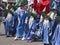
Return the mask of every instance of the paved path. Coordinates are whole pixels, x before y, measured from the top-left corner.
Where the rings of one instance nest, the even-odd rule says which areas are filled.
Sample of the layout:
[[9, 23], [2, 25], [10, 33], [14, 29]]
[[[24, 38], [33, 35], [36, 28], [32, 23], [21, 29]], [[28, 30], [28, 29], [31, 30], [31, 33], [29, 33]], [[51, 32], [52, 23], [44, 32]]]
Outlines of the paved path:
[[0, 26], [0, 45], [43, 45], [43, 43], [41, 42], [36, 42], [28, 43], [30, 42], [20, 40], [20, 39], [16, 41], [15, 42], [14, 37], [10, 37], [6, 38], [4, 34], [4, 27], [2, 23]]

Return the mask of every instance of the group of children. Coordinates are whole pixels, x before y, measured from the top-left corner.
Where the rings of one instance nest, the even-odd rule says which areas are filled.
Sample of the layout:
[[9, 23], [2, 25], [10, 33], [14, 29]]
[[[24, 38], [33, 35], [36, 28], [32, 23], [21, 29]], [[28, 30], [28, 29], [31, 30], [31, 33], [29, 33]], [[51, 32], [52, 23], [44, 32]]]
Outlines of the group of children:
[[[49, 3], [48, 6], [50, 6], [50, 11], [49, 11], [49, 14], [47, 14], [47, 12], [46, 12], [46, 16], [45, 13], [43, 12], [44, 14], [41, 13], [41, 12], [39, 13], [40, 10], [37, 9], [37, 8], [34, 9], [33, 5], [30, 5], [29, 8], [25, 8], [24, 4], [21, 4], [20, 7], [17, 8], [17, 9], [13, 12], [13, 14], [12, 13], [8, 12], [8, 14], [4, 14], [4, 18], [5, 20], [4, 20], [5, 34], [8, 37], [12, 35], [12, 36], [15, 36], [14, 40], [17, 40], [18, 38], [22, 38], [22, 40], [28, 40], [28, 41], [33, 41], [34, 39], [37, 39], [35, 37], [42, 37], [42, 38], [44, 45], [59, 45], [60, 44], [60, 39], [59, 38], [60, 35], [59, 35], [60, 33], [59, 33], [60, 32], [59, 29], [60, 29], [60, 23], [57, 24], [55, 19], [56, 19], [57, 15], [60, 16], [57, 14], [57, 10], [60, 11], [60, 0], [56, 1], [56, 0], [53, 0], [53, 2], [51, 4]], [[42, 5], [41, 3], [41, 6], [45, 7], [45, 6]], [[47, 10], [49, 9], [46, 7]], [[53, 9], [52, 11], [51, 9]], [[45, 15], [44, 17], [43, 15]], [[36, 34], [35, 32], [37, 32]], [[34, 4], [35, 7], [35, 4]], [[42, 11], [43, 9], [41, 10]], [[50, 15], [50, 18], [49, 18]], [[37, 11], [39, 11], [37, 12]], [[47, 6], [47, 5], [46, 6]], [[37, 6], [36, 6], [37, 7]], [[36, 10], [37, 9], [37, 10]], [[56, 10], [55, 10], [56, 9]], [[34, 10], [35, 10], [35, 11]], [[50, 43], [51, 43], [51, 44]]]

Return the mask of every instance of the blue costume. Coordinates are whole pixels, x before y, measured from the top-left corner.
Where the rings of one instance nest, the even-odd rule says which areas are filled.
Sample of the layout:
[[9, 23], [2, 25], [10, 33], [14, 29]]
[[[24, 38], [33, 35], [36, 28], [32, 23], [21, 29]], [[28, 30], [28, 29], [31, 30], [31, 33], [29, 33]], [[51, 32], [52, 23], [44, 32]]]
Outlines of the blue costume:
[[16, 34], [16, 30], [18, 23], [18, 16], [16, 12], [14, 12], [14, 17], [13, 15], [14, 19], [14, 34]]
[[29, 25], [28, 23], [29, 29], [27, 36], [26, 34], [26, 39], [29, 40], [35, 39], [35, 34], [36, 28], [39, 28], [37, 26], [39, 22], [39, 17], [40, 17], [37, 13], [36, 16], [38, 18], [34, 19], [35, 18], [31, 15], [29, 19]]
[[41, 37], [42, 37], [43, 31], [43, 17], [41, 15], [39, 23], [39, 29], [37, 33], [38, 36]]
[[29, 29], [28, 28], [28, 22], [29, 16], [28, 18], [28, 13], [25, 13], [26, 19], [25, 20], [24, 29], [23, 36], [22, 40], [26, 39], [26, 35], [27, 35]]
[[39, 29], [37, 33], [38, 36], [41, 37], [43, 33], [43, 22], [39, 22]]
[[50, 24], [50, 37], [52, 35], [52, 31], [54, 31], [53, 28], [55, 23], [56, 26], [55, 21], [57, 14], [52, 11], [51, 15], [50, 16], [51, 19]]
[[16, 13], [18, 17], [18, 24], [16, 30], [16, 37], [23, 37], [23, 35], [25, 28], [24, 30], [25, 20], [26, 18], [25, 11], [22, 10], [24, 9], [20, 9], [20, 6], [16, 11]]
[[[50, 27], [52, 32], [52, 29], [55, 23], [55, 20], [53, 20], [50, 22]], [[51, 37], [51, 34], [50, 35]]]
[[27, 41], [28, 40], [31, 40], [35, 38], [35, 31], [37, 24], [36, 20], [35, 20], [30, 23], [32, 24], [29, 24], [29, 30], [27, 35], [26, 36]]
[[53, 9], [58, 9], [56, 10], [60, 11], [60, 0], [53, 0], [53, 2], [51, 4], [50, 8]]
[[52, 40], [52, 45], [60, 45], [60, 24], [58, 24], [55, 30]]
[[49, 44], [49, 32], [50, 24], [48, 19], [44, 19], [43, 26], [43, 43], [45, 44]]
[[6, 23], [6, 28], [5, 26], [6, 30], [6, 36], [9, 36], [13, 33], [14, 29], [14, 19], [12, 15], [7, 15], [7, 18], [5, 19]]

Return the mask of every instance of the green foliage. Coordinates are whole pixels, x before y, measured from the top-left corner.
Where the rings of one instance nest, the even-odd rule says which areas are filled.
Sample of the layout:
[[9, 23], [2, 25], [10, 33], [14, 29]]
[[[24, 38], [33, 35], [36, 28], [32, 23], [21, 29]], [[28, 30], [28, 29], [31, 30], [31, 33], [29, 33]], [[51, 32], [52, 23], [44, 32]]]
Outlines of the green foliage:
[[0, 13], [0, 18], [2, 15], [2, 10]]
[[26, 1], [28, 0], [18, 0], [18, 2], [14, 5], [16, 6], [20, 6], [22, 2], [25, 4], [29, 3]]
[[51, 3], [53, 0], [50, 0]]
[[43, 12], [41, 12], [41, 13], [44, 18], [48, 16]]
[[14, 10], [15, 10], [15, 6], [14, 5], [10, 5], [7, 10], [6, 8], [4, 11], [6, 14], [10, 12], [12, 15]]
[[50, 22], [51, 20], [51, 19], [48, 15], [47, 17], [47, 13], [46, 15], [45, 12], [41, 12], [41, 13], [44, 19], [45, 18], [49, 19]]
[[60, 21], [60, 16], [57, 16], [56, 18], [56, 22], [59, 23]]
[[33, 12], [28, 12], [29, 17], [32, 16], [33, 16], [36, 21], [37, 17], [36, 14], [32, 13]]

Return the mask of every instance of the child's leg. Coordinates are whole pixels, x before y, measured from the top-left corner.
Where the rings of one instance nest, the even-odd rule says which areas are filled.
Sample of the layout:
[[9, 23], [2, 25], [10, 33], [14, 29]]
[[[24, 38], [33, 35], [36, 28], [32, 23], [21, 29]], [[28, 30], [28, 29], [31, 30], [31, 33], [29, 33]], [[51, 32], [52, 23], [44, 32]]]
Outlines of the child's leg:
[[28, 27], [27, 23], [24, 27], [23, 37], [22, 40], [26, 39], [26, 34], [27, 36], [29, 30]]
[[6, 35], [8, 38], [10, 34], [9, 29], [10, 29], [8, 24], [10, 23], [7, 21], [6, 22]]

